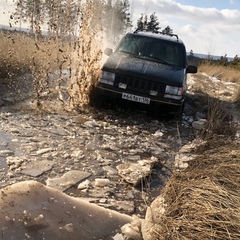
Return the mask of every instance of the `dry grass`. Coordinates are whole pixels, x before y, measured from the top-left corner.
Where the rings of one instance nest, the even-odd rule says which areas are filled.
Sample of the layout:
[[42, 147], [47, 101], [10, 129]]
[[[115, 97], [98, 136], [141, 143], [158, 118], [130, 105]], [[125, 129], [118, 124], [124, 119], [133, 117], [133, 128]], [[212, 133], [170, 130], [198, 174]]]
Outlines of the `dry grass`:
[[[233, 69], [221, 66], [207, 65], [200, 65], [200, 73], [196, 75], [196, 82], [195, 91], [200, 91], [204, 98], [202, 96], [203, 106], [205, 106], [205, 111], [207, 115], [207, 125], [202, 137], [208, 138], [215, 134], [229, 136], [227, 137], [235, 136], [237, 130], [238, 124], [234, 119], [233, 115], [235, 115], [239, 104], [240, 94], [240, 71]], [[215, 77], [218, 81], [211, 80], [211, 77]], [[203, 72], [207, 75], [202, 75]]]
[[237, 90], [235, 100], [236, 102], [240, 102], [240, 85]]
[[233, 111], [231, 104], [222, 101], [218, 99], [210, 98], [209, 97], [208, 102], [207, 122], [206, 127], [204, 133], [203, 131], [201, 136], [205, 139], [210, 138], [214, 135], [224, 136], [226, 138], [234, 138], [236, 134], [238, 125], [238, 123], [233, 121], [232, 113]]
[[211, 65], [209, 64], [203, 64], [199, 66], [199, 72], [205, 73], [210, 76], [213, 77], [215, 77], [220, 80], [224, 82], [227, 82], [236, 83], [237, 87], [236, 92], [234, 98], [235, 101], [239, 101], [240, 99], [240, 71], [236, 69], [228, 67]]
[[199, 66], [199, 72], [204, 72], [208, 74], [209, 76], [218, 78], [219, 80], [227, 82], [239, 83], [240, 85], [240, 71], [232, 68], [222, 66], [218, 66], [207, 64], [203, 64]]
[[1, 70], [1, 77], [8, 77], [12, 75], [22, 74], [30, 71], [34, 66], [40, 68], [44, 68], [50, 71], [54, 71], [59, 67], [59, 63], [63, 62], [67, 64], [66, 60], [70, 51], [71, 53], [71, 42], [60, 41], [56, 41], [53, 39], [47, 38], [43, 38], [36, 40], [33, 35], [30, 35], [25, 33], [13, 31], [0, 31], [0, 49], [1, 53], [0, 58], [1, 66], [5, 66]]
[[229, 239], [234, 240], [240, 239], [240, 147], [239, 142], [227, 141], [225, 140], [213, 139], [205, 144], [205, 149], [201, 147], [198, 152], [199, 154], [193, 161], [189, 162], [189, 167], [183, 172], [178, 172], [173, 175], [161, 195], [165, 200], [165, 210], [164, 214], [157, 214], [156, 208], [154, 212], [154, 226], [151, 231], [152, 235], [151, 239], [155, 239], [174, 240], [179, 239], [204, 240], [208, 239], [223, 240]]

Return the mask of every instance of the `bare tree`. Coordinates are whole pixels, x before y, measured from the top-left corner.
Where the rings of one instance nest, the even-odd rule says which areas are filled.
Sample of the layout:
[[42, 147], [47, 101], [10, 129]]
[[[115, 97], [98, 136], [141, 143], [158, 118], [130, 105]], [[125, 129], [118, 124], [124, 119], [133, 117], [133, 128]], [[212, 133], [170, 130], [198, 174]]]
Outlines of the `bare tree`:
[[19, 0], [15, 2], [16, 6], [15, 18], [20, 19], [21, 23], [22, 21], [29, 22], [30, 24], [30, 30], [33, 32], [35, 32], [35, 30], [39, 31], [39, 25], [41, 24], [41, 20], [43, 13], [43, 7], [42, 0]]

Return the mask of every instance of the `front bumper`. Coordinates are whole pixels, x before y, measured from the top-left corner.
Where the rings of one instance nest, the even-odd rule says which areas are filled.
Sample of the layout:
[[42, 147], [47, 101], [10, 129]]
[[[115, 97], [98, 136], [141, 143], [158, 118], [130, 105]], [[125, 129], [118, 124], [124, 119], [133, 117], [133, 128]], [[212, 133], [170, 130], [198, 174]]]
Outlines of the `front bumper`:
[[[163, 112], [167, 111], [168, 113], [175, 114], [179, 114], [184, 104], [184, 99], [178, 100], [162, 98], [155, 97], [149, 96], [143, 96], [139, 94], [134, 92], [120, 91], [115, 89], [111, 89], [105, 86], [103, 85], [105, 84], [98, 83], [95, 88], [95, 94], [96, 102], [98, 98], [102, 98], [104, 101], [113, 102], [118, 102], [123, 103], [127, 105], [133, 105], [137, 107], [135, 108], [151, 110]], [[150, 104], [146, 104], [127, 100], [123, 99], [122, 96], [123, 93], [126, 93], [136, 95], [141, 97], [145, 97], [150, 98]]]

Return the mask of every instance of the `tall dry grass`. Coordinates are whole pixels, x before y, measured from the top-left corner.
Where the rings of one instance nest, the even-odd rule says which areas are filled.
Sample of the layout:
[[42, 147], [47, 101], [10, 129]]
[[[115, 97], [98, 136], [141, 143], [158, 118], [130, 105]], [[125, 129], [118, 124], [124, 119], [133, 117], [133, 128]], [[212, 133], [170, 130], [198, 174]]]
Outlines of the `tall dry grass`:
[[240, 71], [236, 69], [219, 65], [220, 66], [207, 64], [202, 64], [199, 66], [199, 70], [200, 72], [204, 72], [206, 73], [210, 76], [218, 78], [220, 80], [228, 82], [239, 83], [240, 85]]
[[151, 219], [152, 224], [148, 231], [149, 236], [148, 240], [169, 240], [184, 239], [205, 240], [209, 239], [220, 240], [236, 240], [240, 239], [240, 188], [239, 190], [240, 182], [240, 153], [239, 142], [235, 141], [216, 138], [209, 141], [199, 148], [194, 150], [193, 154], [196, 155], [195, 159], [188, 162], [189, 166], [184, 172], [175, 172], [162, 192], [161, 199], [155, 201], [152, 207], [147, 213], [148, 219]]
[[72, 51], [71, 44], [65, 41], [56, 41], [53, 39], [45, 37], [36, 40], [34, 36], [26, 33], [14, 31], [10, 31], [2, 30], [0, 33], [0, 49], [1, 53], [0, 57], [1, 67], [1, 77], [8, 77], [12, 75], [25, 73], [31, 71], [32, 67], [44, 68], [48, 69], [52, 71], [56, 70], [59, 66], [63, 62], [67, 64], [67, 54]]
[[224, 82], [228, 82], [235, 83], [237, 88], [234, 98], [235, 101], [239, 101], [240, 99], [240, 70], [235, 69], [233, 68], [222, 66], [213, 65], [209, 64], [201, 64], [199, 67], [199, 72], [205, 73], [210, 76], [213, 77], [215, 77], [220, 80]]

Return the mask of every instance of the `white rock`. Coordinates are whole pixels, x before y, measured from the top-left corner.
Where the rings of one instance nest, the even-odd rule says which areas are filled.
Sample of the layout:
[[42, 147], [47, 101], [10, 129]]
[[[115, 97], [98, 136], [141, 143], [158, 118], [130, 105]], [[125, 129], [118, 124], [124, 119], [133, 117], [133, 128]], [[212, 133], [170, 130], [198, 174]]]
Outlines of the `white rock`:
[[43, 148], [45, 149], [41, 149], [36, 152], [37, 155], [41, 155], [45, 153], [47, 153], [54, 150], [51, 148]]
[[0, 157], [13, 156], [14, 154], [14, 152], [10, 150], [0, 150]]
[[202, 130], [206, 127], [207, 121], [206, 119], [199, 119], [198, 121], [194, 121], [192, 124], [193, 128], [196, 130]]
[[95, 187], [103, 187], [109, 185], [111, 183], [109, 179], [105, 179], [97, 178], [95, 180]]
[[78, 185], [78, 189], [81, 190], [88, 189], [89, 185], [90, 185], [90, 181], [88, 180], [86, 180], [82, 182]]
[[66, 173], [62, 176], [58, 178], [51, 179], [47, 179], [46, 183], [47, 183], [48, 186], [64, 191], [73, 186], [79, 182], [82, 181], [91, 175], [92, 174], [88, 174], [90, 173], [74, 170], [73, 170]]

